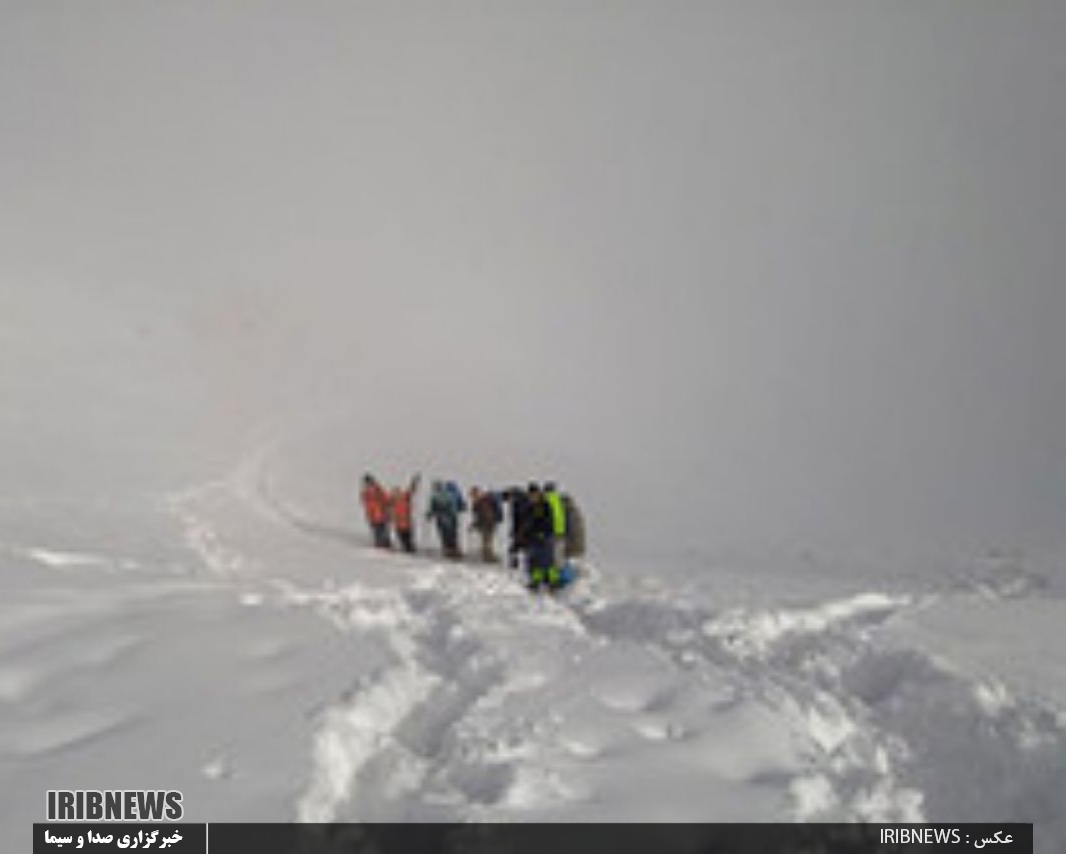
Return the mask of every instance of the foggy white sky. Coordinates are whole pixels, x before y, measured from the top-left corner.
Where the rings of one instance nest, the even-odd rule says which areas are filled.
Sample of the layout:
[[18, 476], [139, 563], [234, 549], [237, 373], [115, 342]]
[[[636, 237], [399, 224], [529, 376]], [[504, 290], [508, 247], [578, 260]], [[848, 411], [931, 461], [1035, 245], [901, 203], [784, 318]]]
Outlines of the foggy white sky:
[[522, 478], [533, 461], [584, 460], [615, 478], [610, 491], [585, 483], [602, 517], [627, 493], [649, 488], [656, 514], [680, 516], [709, 539], [777, 537], [1047, 543], [1059, 540], [1066, 508], [1066, 283], [1066, 98], [1066, 6], [1059, 2], [843, 2], [161, 3], [0, 0], [0, 382], [5, 493], [119, 479], [162, 461], [235, 452], [235, 436], [280, 413], [350, 417], [369, 455], [406, 420], [414, 459], [445, 445], [507, 455]]

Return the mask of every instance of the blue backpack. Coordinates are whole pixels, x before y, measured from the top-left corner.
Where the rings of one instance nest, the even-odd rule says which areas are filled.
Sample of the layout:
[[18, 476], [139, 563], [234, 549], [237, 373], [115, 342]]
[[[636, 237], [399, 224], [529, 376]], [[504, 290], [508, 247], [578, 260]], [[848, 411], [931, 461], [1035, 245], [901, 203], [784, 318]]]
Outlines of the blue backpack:
[[461, 513], [466, 511], [466, 503], [464, 498], [462, 492], [455, 481], [448, 481], [445, 485], [445, 490], [452, 501], [456, 513]]
[[577, 580], [578, 574], [576, 569], [573, 564], [568, 562], [559, 569], [559, 583], [560, 587], [565, 587]]

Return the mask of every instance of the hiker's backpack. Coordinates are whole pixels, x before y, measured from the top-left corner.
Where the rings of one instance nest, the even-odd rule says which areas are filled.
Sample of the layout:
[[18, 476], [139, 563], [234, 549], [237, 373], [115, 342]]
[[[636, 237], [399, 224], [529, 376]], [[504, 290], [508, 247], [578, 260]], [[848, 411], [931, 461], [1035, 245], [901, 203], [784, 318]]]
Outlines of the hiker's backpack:
[[565, 553], [567, 557], [579, 557], [584, 555], [586, 550], [586, 532], [584, 518], [577, 504], [569, 494], [562, 494], [562, 500], [566, 522], [565, 545]]
[[466, 511], [466, 503], [462, 493], [455, 481], [448, 481], [445, 486], [446, 491], [452, 502], [456, 513], [462, 513]]

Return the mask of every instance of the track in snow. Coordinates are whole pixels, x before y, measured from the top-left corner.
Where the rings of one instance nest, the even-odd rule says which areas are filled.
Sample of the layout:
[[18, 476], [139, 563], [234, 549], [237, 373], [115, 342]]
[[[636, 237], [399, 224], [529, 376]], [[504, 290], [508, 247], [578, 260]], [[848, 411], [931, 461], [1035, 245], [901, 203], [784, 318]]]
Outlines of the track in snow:
[[[267, 489], [262, 469], [251, 466], [234, 485], [212, 487], [213, 497], [187, 496], [180, 502], [190, 542], [219, 573], [243, 572], [269, 605], [312, 608], [343, 631], [375, 633], [389, 648], [389, 662], [356, 683], [319, 716], [309, 779], [295, 810], [302, 820], [456, 820], [480, 818], [622, 817], [631, 813], [633, 793], [617, 782], [624, 775], [653, 779], [671, 806], [657, 810], [640, 801], [648, 817], [705, 818], [708, 796], [729, 801], [728, 788], [758, 818], [888, 821], [1005, 819], [1054, 823], [1063, 812], [1066, 746], [1062, 724], [1051, 711], [992, 682], [968, 679], [931, 657], [882, 638], [880, 628], [945, 596], [1023, 596], [1039, 588], [1039, 579], [1018, 577], [908, 595], [872, 591], [802, 607], [713, 610], [662, 590], [657, 594], [600, 595], [587, 589], [570, 598], [531, 597], [505, 570], [378, 553], [366, 548], [357, 532], [319, 521], [286, 505]], [[212, 526], [210, 504], [233, 501], [291, 534], [310, 557], [326, 546], [345, 551], [364, 573], [352, 583], [330, 574], [317, 586], [247, 553], [239, 530], [232, 540]], [[685, 797], [695, 780], [701, 793]]]

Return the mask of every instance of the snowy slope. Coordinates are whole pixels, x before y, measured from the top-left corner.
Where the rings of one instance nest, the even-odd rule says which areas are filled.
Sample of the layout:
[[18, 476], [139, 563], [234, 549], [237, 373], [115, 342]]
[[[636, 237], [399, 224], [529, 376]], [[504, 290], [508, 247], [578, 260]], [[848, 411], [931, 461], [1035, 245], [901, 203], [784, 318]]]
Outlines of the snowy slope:
[[227, 477], [182, 491], [95, 503], [5, 501], [0, 541], [7, 591], [0, 609], [0, 750], [4, 847], [25, 844], [47, 788], [178, 788], [191, 820], [849, 820], [1034, 820], [1042, 852], [1066, 846], [1066, 715], [1063, 599], [1053, 580], [1008, 560], [947, 580], [854, 573], [846, 583], [813, 565], [751, 571], [727, 564], [635, 576], [595, 557], [587, 581], [562, 597], [531, 597], [507, 569], [370, 551], [351, 506], [332, 506], [328, 483], [316, 494], [315, 477], [297, 483], [283, 451], [264, 445]]

